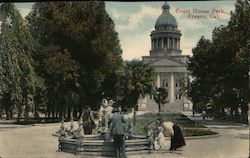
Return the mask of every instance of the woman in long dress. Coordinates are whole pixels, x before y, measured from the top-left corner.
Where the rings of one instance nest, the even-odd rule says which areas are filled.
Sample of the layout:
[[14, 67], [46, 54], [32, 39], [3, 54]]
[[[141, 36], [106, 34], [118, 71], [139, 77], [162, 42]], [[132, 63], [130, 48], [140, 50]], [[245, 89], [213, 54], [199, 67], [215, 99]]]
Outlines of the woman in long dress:
[[170, 148], [170, 150], [176, 150], [178, 148], [182, 147], [186, 145], [180, 126], [175, 123], [165, 121], [165, 123], [162, 119], [161, 122], [161, 123], [165, 131], [169, 133], [171, 137]]
[[170, 150], [176, 150], [178, 148], [182, 147], [186, 145], [182, 132], [180, 126], [174, 123], [173, 126], [174, 135], [171, 137], [171, 141]]

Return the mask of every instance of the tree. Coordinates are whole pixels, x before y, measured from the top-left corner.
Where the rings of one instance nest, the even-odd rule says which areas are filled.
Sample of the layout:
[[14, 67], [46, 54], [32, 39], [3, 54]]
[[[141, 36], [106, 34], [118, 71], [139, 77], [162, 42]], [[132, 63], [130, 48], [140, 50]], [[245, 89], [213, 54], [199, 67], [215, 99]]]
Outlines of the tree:
[[44, 65], [43, 62], [45, 54], [47, 48], [52, 47], [57, 47], [57, 53], [67, 50], [72, 58], [70, 59], [79, 64], [79, 69], [78, 73], [79, 77], [79, 88], [72, 93], [79, 95], [79, 102], [80, 108], [86, 105], [90, 105], [94, 109], [98, 109], [100, 104], [102, 91], [114, 98], [116, 92], [114, 86], [116, 86], [117, 78], [117, 74], [122, 65], [121, 52], [118, 36], [114, 28], [114, 23], [105, 10], [105, 3], [100, 1], [87, 1], [85, 2], [55, 2], [35, 3], [30, 14], [27, 17], [32, 34], [32, 35], [37, 43], [37, 51], [34, 55], [37, 62], [39, 63], [37, 67], [39, 73], [46, 81], [46, 66], [52, 66], [50, 65]]
[[166, 100], [168, 96], [167, 90], [164, 88], [156, 88], [153, 92], [153, 97], [155, 101], [158, 105], [158, 109], [160, 113], [162, 111], [161, 107], [163, 106], [161, 105], [165, 106], [163, 105], [169, 101]]
[[18, 114], [18, 121], [21, 114], [21, 110], [24, 105], [25, 107], [25, 119], [29, 118], [28, 117], [28, 112], [34, 105], [33, 97], [36, 92], [36, 87], [40, 85], [39, 79], [34, 71], [33, 66], [33, 60], [31, 56], [34, 50], [33, 45], [33, 40], [27, 26], [27, 22], [23, 19], [18, 11], [12, 3], [3, 3], [0, 7], [0, 20], [2, 21], [1, 28], [0, 40], [1, 56], [1, 83], [2, 85], [1, 90], [6, 94], [10, 94], [11, 106], [11, 113], [13, 108], [17, 108]]
[[231, 116], [238, 115], [238, 108], [241, 108], [245, 121], [248, 109], [247, 103], [249, 102], [249, 89], [246, 85], [248, 84], [249, 76], [248, 77], [249, 65], [247, 47], [247, 39], [250, 39], [249, 31], [250, 19], [250, 4], [245, 0], [240, 0], [235, 4], [236, 8], [234, 13], [231, 13], [231, 18], [227, 26], [221, 26], [214, 29], [211, 42], [202, 38], [201, 39], [193, 50], [194, 55], [190, 60], [188, 67], [191, 72], [191, 75], [194, 76], [194, 80], [191, 84], [191, 90], [189, 91], [189, 95], [192, 99], [195, 105], [203, 104], [202, 106], [209, 104], [212, 105], [214, 109], [220, 116], [224, 117], [224, 108], [228, 108], [231, 113]]
[[[78, 104], [79, 100], [78, 99], [74, 97], [74, 93], [78, 90], [79, 90], [79, 64], [74, 60], [72, 58], [70, 54], [67, 50], [65, 50], [61, 53], [59, 53], [55, 51], [51, 52], [50, 51], [46, 54], [48, 54], [48, 58], [45, 59], [44, 63], [47, 68], [46, 73], [46, 81], [45, 83], [47, 88], [47, 92], [49, 97], [50, 98], [48, 103], [49, 107], [58, 106], [57, 108], [60, 112], [60, 116], [62, 116], [66, 114], [66, 109], [68, 112], [68, 117], [70, 117], [70, 112], [71, 112], [73, 107], [75, 107], [71, 104]], [[54, 118], [55, 117], [55, 113], [54, 109], [51, 109], [53, 117]], [[53, 100], [51, 97], [49, 96], [53, 96]]]
[[123, 110], [134, 108], [135, 110], [134, 109], [135, 113], [138, 109], [138, 100], [140, 96], [144, 97], [146, 94], [150, 94], [151, 93], [153, 88], [152, 83], [154, 80], [154, 72], [152, 68], [147, 64], [143, 63], [143, 61], [135, 60], [131, 60], [133, 61], [126, 61], [124, 67], [122, 78], [120, 82], [120, 88], [119, 99], [118, 101], [120, 105], [121, 105]]
[[208, 103], [211, 98], [212, 91], [208, 90], [211, 86], [212, 83], [213, 85], [214, 78], [213, 73], [211, 73], [214, 69], [214, 64], [212, 64], [213, 60], [213, 52], [209, 50], [211, 50], [211, 42], [203, 37], [201, 37], [201, 38], [198, 42], [196, 47], [192, 50], [193, 52], [193, 56], [189, 59], [188, 68], [192, 77], [193, 77], [193, 81], [190, 84], [190, 88], [188, 91], [188, 95], [191, 99], [193, 103], [193, 108], [196, 110], [201, 109], [198, 106], [201, 101], [204, 104]]

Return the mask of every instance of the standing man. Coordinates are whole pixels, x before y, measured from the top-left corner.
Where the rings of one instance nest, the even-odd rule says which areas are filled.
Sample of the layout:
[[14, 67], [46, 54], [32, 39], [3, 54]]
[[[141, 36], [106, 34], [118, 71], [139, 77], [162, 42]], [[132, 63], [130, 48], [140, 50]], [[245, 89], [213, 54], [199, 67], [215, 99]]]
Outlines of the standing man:
[[117, 158], [126, 158], [125, 152], [125, 148], [124, 131], [124, 123], [126, 123], [126, 120], [122, 114], [120, 114], [119, 110], [116, 106], [113, 110], [113, 114], [110, 121], [111, 121], [111, 134], [113, 135], [114, 141], [114, 146]]

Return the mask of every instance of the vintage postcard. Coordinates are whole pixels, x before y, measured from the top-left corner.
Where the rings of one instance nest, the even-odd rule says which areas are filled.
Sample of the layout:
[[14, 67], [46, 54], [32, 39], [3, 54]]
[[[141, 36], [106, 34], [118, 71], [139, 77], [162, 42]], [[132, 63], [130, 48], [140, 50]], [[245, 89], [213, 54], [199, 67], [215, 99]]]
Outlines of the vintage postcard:
[[250, 0], [210, 1], [170, 1], [82, 1], [4, 2], [0, 3], [0, 158], [83, 158], [87, 157], [146, 158], [161, 158], [165, 157], [178, 158], [250, 158], [249, 130], [250, 100]]

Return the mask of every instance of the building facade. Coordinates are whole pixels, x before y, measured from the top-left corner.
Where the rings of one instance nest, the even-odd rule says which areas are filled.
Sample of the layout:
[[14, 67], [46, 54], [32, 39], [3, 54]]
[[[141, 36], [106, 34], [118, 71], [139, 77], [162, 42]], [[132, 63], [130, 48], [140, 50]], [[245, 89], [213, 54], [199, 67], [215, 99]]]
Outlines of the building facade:
[[183, 79], [188, 77], [188, 73], [187, 66], [188, 55], [182, 55], [182, 51], [180, 48], [181, 36], [181, 32], [178, 28], [177, 22], [174, 16], [170, 12], [170, 7], [166, 1], [162, 8], [162, 13], [157, 19], [155, 25], [155, 30], [151, 32], [150, 37], [151, 35], [151, 49], [148, 56], [142, 56], [142, 60], [146, 63], [153, 67], [156, 73], [155, 81], [154, 86], [159, 88], [160, 87], [168, 89], [168, 99], [170, 103], [178, 102], [183, 104], [183, 99], [180, 93], [180, 84]]

